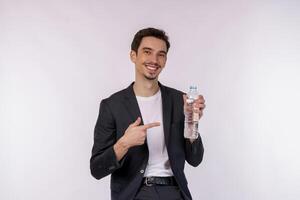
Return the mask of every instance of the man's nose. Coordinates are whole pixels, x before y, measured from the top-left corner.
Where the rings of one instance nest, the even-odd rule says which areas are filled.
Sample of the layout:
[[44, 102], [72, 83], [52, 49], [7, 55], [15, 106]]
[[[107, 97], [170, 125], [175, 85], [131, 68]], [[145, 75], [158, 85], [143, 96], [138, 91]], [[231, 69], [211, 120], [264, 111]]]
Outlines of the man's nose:
[[154, 54], [153, 53], [150, 57], [150, 61], [156, 64], [158, 63], [158, 56]]

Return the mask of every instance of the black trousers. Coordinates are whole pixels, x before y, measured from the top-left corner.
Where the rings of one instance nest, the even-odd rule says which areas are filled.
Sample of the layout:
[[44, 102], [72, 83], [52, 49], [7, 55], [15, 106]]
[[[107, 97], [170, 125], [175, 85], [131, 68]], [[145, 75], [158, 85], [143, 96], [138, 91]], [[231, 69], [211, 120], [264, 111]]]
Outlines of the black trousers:
[[134, 200], [184, 200], [184, 199], [181, 194], [180, 190], [178, 186], [168, 186], [154, 185], [150, 186], [142, 185], [139, 190]]

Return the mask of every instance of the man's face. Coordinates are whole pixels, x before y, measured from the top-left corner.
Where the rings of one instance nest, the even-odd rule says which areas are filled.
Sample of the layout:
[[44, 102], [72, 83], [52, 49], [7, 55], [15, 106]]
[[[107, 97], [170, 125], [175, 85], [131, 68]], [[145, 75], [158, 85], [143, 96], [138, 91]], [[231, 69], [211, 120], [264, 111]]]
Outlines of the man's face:
[[136, 70], [136, 74], [137, 76], [141, 76], [149, 80], [157, 80], [160, 73], [164, 67], [166, 63], [167, 57], [167, 49], [165, 41], [162, 40], [154, 37], [148, 36], [150, 37], [144, 37], [142, 40], [137, 53], [135, 51], [131, 51], [130, 56], [133, 63], [135, 63]]

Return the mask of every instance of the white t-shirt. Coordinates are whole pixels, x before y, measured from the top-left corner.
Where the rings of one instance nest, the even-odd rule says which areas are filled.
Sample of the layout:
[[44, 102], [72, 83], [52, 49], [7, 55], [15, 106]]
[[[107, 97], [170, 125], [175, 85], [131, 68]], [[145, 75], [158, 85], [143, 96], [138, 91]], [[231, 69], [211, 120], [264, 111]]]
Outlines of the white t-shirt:
[[163, 126], [162, 113], [162, 106], [161, 91], [159, 90], [155, 95], [148, 97], [144, 97], [136, 96], [141, 113], [143, 120], [144, 124], [155, 122], [160, 122], [160, 126], [154, 127], [147, 130], [147, 141], [149, 152], [149, 158], [145, 173], [144, 174], [145, 177], [154, 176], [164, 177], [167, 176], [174, 176], [170, 166], [169, 159], [165, 142]]

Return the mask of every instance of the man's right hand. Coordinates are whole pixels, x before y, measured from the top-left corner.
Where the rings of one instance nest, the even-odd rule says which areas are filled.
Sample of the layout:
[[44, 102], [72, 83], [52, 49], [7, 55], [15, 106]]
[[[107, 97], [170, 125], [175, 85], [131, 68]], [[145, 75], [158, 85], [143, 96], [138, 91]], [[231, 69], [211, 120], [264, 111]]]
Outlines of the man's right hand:
[[148, 129], [155, 127], [160, 126], [160, 122], [155, 122], [144, 125], [140, 125], [141, 121], [141, 119], [139, 116], [136, 121], [134, 123], [130, 124], [128, 128], [126, 130], [122, 138], [122, 140], [129, 148], [135, 146], [141, 145], [144, 144], [146, 138], [147, 130]]
[[144, 125], [140, 125], [141, 121], [141, 117], [138, 117], [136, 121], [133, 123], [129, 125], [124, 134], [117, 142], [114, 146], [114, 150], [118, 161], [123, 158], [123, 156], [127, 153], [128, 149], [134, 146], [136, 146], [144, 144], [146, 137], [147, 133], [147, 129], [149, 129], [155, 127], [160, 126], [160, 122], [155, 122]]

